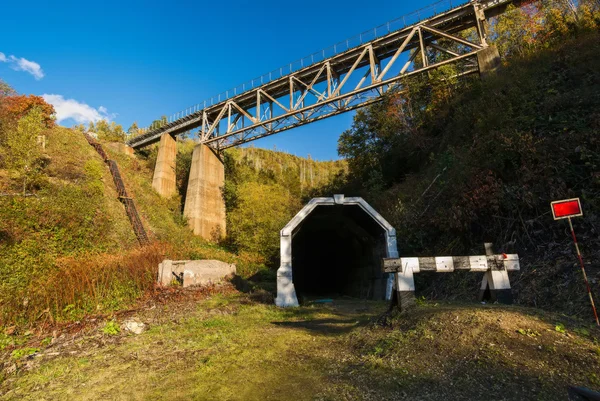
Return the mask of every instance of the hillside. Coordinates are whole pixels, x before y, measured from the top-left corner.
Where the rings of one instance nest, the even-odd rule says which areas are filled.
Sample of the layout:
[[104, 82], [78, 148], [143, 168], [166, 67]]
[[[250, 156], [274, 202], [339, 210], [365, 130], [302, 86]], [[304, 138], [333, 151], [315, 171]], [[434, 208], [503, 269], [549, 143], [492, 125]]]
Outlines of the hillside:
[[[573, 220], [595, 295], [600, 294], [599, 234], [600, 212], [600, 140], [600, 36], [597, 32], [584, 32], [557, 42], [540, 44], [534, 51], [506, 59], [502, 70], [486, 79], [465, 80], [424, 92], [418, 85], [409, 103], [393, 95], [378, 104], [358, 113], [353, 127], [340, 137], [340, 151], [349, 158], [350, 177], [342, 190], [349, 194], [362, 195], [397, 228], [401, 254], [414, 256], [481, 254], [484, 242], [493, 242], [499, 251], [520, 254], [522, 271], [511, 278], [519, 303], [593, 319], [566, 221], [553, 221], [550, 206], [552, 200], [581, 197], [585, 217]], [[420, 275], [417, 285], [423, 295], [437, 299], [452, 298], [473, 299], [479, 276], [470, 274]], [[362, 138], [369, 146], [356, 145]], [[414, 117], [407, 123], [407, 114]]]
[[[283, 153], [250, 148], [229, 150], [226, 155], [227, 177], [226, 192], [231, 232], [225, 244], [210, 244], [192, 235], [181, 213], [194, 143], [190, 141], [178, 142], [177, 178], [179, 195], [169, 199], [163, 199], [154, 192], [151, 186], [156, 149], [150, 149], [133, 157], [121, 152], [118, 146], [100, 139], [110, 158], [117, 161], [127, 190], [135, 201], [140, 216], [152, 244], [140, 250], [122, 204], [118, 200], [112, 177], [101, 158], [79, 131], [58, 127], [44, 130], [46, 147], [40, 156], [40, 168], [31, 184], [32, 196], [20, 196], [18, 180], [10, 169], [0, 169], [0, 203], [0, 316], [2, 325], [38, 323], [77, 319], [85, 314], [99, 311], [107, 313], [132, 305], [145, 293], [153, 289], [153, 276], [159, 262], [164, 258], [181, 259], [198, 259], [213, 258], [236, 263], [241, 277], [249, 277], [265, 269], [264, 263], [273, 264], [273, 251], [278, 245], [278, 230], [302, 207], [302, 199], [332, 180], [343, 166], [342, 162], [317, 162]], [[248, 219], [245, 213], [252, 208], [262, 208], [264, 219]], [[273, 206], [278, 206], [279, 214], [275, 216]]]
[[[25, 319], [29, 313], [37, 314], [47, 306], [33, 305], [29, 302], [44, 295], [44, 280], [56, 270], [62, 258], [83, 258], [84, 254], [114, 253], [123, 252], [137, 244], [136, 240], [112, 183], [112, 179], [102, 160], [82, 136], [68, 129], [59, 127], [46, 131], [45, 172], [36, 184], [38, 189], [32, 197], [8, 196], [0, 197], [0, 231], [3, 239], [0, 244], [0, 299], [2, 303], [2, 320]], [[4, 173], [0, 182], [3, 193], [12, 193], [15, 186], [7, 170], [0, 170]]]
[[118, 200], [113, 181], [108, 169], [100, 157], [79, 132], [60, 127], [44, 130], [46, 145], [42, 156], [44, 163], [32, 188], [34, 196], [20, 196], [10, 170], [0, 170], [0, 189], [6, 196], [0, 197], [0, 231], [2, 238], [0, 245], [0, 314], [3, 325], [74, 319], [86, 313], [99, 311], [108, 312], [128, 306], [146, 291], [153, 288], [153, 273], [158, 263], [164, 258], [212, 257], [230, 261], [236, 258], [233, 254], [199, 240], [190, 233], [176, 209], [153, 192], [150, 185], [152, 175], [134, 159], [113, 151], [110, 146], [105, 146], [111, 157], [118, 160], [126, 186], [137, 202], [141, 218], [154, 243], [140, 250], [122, 204]]

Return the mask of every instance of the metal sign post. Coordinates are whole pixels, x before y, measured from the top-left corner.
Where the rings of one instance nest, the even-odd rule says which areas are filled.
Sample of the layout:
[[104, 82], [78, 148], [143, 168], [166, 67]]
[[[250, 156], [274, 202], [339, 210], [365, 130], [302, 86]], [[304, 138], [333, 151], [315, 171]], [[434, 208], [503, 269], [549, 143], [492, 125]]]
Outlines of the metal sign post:
[[558, 201], [551, 202], [552, 213], [555, 220], [564, 219], [568, 219], [571, 232], [580, 265], [583, 275], [591, 305], [592, 307], [597, 325], [600, 326], [600, 323], [587, 276], [575, 233], [572, 224], [571, 217], [575, 217], [583, 215], [579, 198]]

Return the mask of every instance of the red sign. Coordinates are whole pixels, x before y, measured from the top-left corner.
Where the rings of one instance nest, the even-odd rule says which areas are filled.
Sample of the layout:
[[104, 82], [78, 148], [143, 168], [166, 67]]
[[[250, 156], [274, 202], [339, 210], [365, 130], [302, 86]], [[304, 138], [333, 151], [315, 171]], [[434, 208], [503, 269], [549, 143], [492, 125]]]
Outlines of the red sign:
[[573, 199], [569, 199], [551, 202], [552, 213], [555, 220], [573, 217], [579, 216], [583, 215], [579, 198], [575, 198]]

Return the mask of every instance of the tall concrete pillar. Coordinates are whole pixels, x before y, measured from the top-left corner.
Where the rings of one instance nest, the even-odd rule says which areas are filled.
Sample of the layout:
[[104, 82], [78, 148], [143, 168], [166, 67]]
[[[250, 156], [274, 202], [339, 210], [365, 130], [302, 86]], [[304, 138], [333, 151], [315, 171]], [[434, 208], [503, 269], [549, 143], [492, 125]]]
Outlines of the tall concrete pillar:
[[160, 140], [158, 152], [153, 179], [151, 187], [163, 197], [167, 198], [176, 194], [176, 174], [175, 170], [176, 164], [176, 155], [177, 151], [176, 146], [176, 140], [169, 134], [163, 134]]
[[477, 52], [477, 57], [479, 68], [480, 75], [483, 77], [498, 70], [501, 65], [501, 61], [500, 56], [498, 50], [495, 46], [489, 46], [482, 49]]
[[208, 146], [200, 143], [194, 148], [184, 208], [184, 216], [188, 218], [188, 223], [195, 235], [199, 235], [205, 239], [215, 241], [225, 236], [226, 229], [225, 210], [225, 204], [222, 196], [221, 189], [224, 185], [224, 167], [223, 163], [215, 151]]

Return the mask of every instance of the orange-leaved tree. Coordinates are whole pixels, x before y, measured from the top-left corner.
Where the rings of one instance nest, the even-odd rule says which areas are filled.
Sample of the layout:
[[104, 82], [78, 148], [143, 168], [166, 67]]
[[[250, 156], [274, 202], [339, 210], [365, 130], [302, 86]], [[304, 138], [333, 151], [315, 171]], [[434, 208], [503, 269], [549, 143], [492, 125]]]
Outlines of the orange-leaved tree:
[[13, 95], [3, 97], [0, 103], [0, 119], [7, 121], [16, 122], [29, 113], [32, 109], [37, 108], [40, 110], [42, 120], [44, 124], [45, 128], [52, 128], [55, 123], [55, 111], [53, 106], [45, 101], [42, 97], [33, 95]]

